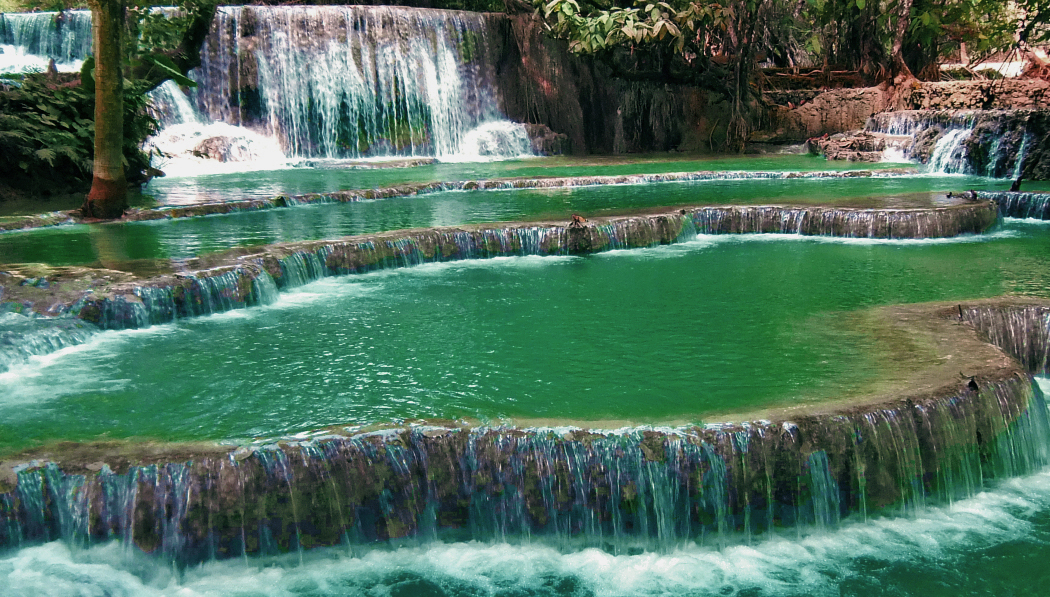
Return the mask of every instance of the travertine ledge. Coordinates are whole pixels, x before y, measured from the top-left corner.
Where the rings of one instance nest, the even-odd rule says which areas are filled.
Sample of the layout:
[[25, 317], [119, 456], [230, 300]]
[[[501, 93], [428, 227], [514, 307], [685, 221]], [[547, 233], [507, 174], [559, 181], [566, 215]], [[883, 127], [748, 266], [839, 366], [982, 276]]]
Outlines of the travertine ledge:
[[[821, 410], [772, 412], [768, 420], [667, 429], [637, 428], [612, 432], [570, 428], [498, 428], [427, 424], [369, 432], [333, 429], [309, 440], [277, 440], [241, 447], [200, 444], [61, 444], [10, 457], [0, 467], [0, 545], [14, 546], [42, 540], [103, 541], [116, 537], [158, 556], [183, 563], [346, 543], [374, 544], [407, 539], [480, 540], [518, 536], [663, 548], [711, 536], [719, 543], [785, 526], [831, 526], [843, 516], [973, 495], [989, 480], [1028, 472], [1049, 463], [1046, 406], [1019, 362], [980, 336], [1003, 337], [1001, 322], [1009, 321], [1014, 334], [1025, 332], [1045, 343], [1049, 302], [1007, 299], [883, 308], [871, 312], [878, 325], [894, 327], [908, 336], [907, 356], [920, 362], [908, 375], [914, 385], [870, 399], [828, 405]], [[1044, 316], [1014, 318], [1009, 314], [1036, 310]]]

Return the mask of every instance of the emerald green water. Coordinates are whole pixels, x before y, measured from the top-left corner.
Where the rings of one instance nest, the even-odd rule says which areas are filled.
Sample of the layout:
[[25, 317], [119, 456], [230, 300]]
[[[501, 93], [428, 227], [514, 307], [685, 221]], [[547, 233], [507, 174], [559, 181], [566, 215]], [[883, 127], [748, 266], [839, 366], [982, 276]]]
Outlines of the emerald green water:
[[410, 167], [384, 167], [382, 162], [349, 168], [338, 162], [315, 161], [319, 168], [294, 168], [190, 177], [157, 178], [152, 180], [143, 192], [162, 204], [188, 204], [244, 198], [264, 198], [282, 194], [290, 195], [383, 187], [409, 182], [458, 181], [514, 177], [550, 177], [649, 174], [702, 171], [832, 171], [880, 169], [912, 165], [906, 164], [827, 161], [823, 157], [796, 153], [770, 153], [761, 155], [680, 158], [667, 154], [584, 158], [554, 157], [474, 163], [435, 163]]
[[138, 436], [170, 440], [246, 438], [299, 432], [337, 424], [363, 425], [432, 418], [559, 422], [607, 421], [611, 424], [704, 420], [704, 416], [855, 395], [877, 380], [893, 379], [900, 365], [887, 360], [886, 348], [853, 324], [848, 312], [878, 305], [1023, 293], [1050, 296], [1050, 226], [1013, 220], [995, 234], [951, 240], [881, 242], [799, 238], [783, 235], [704, 237], [686, 244], [584, 257], [499, 259], [421, 266], [325, 280], [284, 295], [277, 304], [134, 331], [101, 333], [95, 341], [0, 375], [0, 448], [12, 448], [57, 439], [81, 440]]
[[[307, 432], [331, 425], [364, 425], [437, 418], [545, 424], [699, 422], [722, 414], [849, 396], [907, 373], [884, 339], [873, 340], [864, 310], [878, 305], [1016, 294], [1050, 297], [1050, 224], [1011, 220], [987, 235], [928, 241], [866, 241], [767, 235], [703, 237], [686, 244], [581, 257], [513, 258], [431, 265], [323, 280], [282, 295], [278, 303], [131, 332], [100, 332], [90, 342], [0, 373], [0, 453], [55, 441], [135, 438], [233, 440]], [[638, 597], [651, 595], [882, 596], [1041, 595], [1045, 584], [1041, 565], [1049, 556], [1050, 475], [1043, 472], [1006, 482], [963, 502], [926, 508], [909, 517], [846, 520], [838, 529], [792, 531], [721, 550], [690, 544], [668, 553], [622, 555], [541, 544], [431, 544], [367, 552], [332, 549], [260, 562], [217, 561], [177, 572], [113, 543], [83, 550], [52, 543], [0, 553], [0, 578], [14, 595], [553, 595]], [[786, 202], [906, 205], [937, 202], [946, 190], [1005, 187], [998, 181], [957, 177], [902, 177], [864, 180], [707, 182], [544, 191], [449, 193], [346, 205], [320, 205], [185, 220], [49, 229], [0, 235], [0, 263], [100, 264], [136, 268], [135, 260], [185, 257], [235, 246], [339, 236], [411, 227], [525, 219], [565, 219], [570, 212], [594, 215], [685, 204]]]
[[549, 220], [566, 222], [573, 212], [588, 217], [683, 205], [796, 203], [870, 207], [925, 206], [942, 202], [947, 191], [965, 189], [1002, 189], [1005, 183], [987, 178], [906, 176], [900, 177], [849, 179], [737, 180], [584, 187], [546, 190], [444, 192], [425, 195], [345, 204], [311, 205], [199, 218], [67, 227], [0, 234], [0, 263], [46, 263], [54, 265], [100, 265], [117, 269], [142, 267], [125, 263], [132, 260], [183, 258], [234, 247], [269, 244], [277, 242], [323, 239], [401, 229], [503, 221]]

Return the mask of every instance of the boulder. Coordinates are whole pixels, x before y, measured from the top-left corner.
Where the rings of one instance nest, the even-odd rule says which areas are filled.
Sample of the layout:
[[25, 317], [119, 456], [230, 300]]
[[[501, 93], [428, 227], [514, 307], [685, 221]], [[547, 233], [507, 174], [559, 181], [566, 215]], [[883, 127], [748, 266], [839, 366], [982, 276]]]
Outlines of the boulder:
[[197, 144], [191, 152], [193, 156], [205, 159], [210, 159], [221, 162], [239, 162], [253, 159], [254, 155], [245, 139], [226, 136], [215, 136], [205, 139]]
[[531, 146], [533, 153], [544, 156], [559, 155], [571, 153], [571, 146], [569, 138], [567, 135], [553, 131], [549, 126], [542, 124], [531, 124], [524, 124]]

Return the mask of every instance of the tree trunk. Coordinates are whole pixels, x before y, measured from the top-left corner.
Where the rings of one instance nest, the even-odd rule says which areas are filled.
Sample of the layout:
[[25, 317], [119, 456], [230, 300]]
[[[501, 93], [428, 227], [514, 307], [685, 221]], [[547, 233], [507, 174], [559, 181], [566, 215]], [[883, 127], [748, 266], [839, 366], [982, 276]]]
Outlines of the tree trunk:
[[95, 129], [93, 179], [91, 189], [81, 209], [83, 216], [108, 219], [121, 217], [127, 207], [127, 182], [125, 176], [123, 150], [123, 59], [125, 8], [124, 0], [90, 0], [95, 59], [94, 79], [95, 83]]
[[903, 48], [905, 38], [910, 21], [910, 16], [913, 0], [899, 0], [897, 11], [891, 55], [891, 81], [913, 79], [914, 75], [907, 65], [903, 57]]

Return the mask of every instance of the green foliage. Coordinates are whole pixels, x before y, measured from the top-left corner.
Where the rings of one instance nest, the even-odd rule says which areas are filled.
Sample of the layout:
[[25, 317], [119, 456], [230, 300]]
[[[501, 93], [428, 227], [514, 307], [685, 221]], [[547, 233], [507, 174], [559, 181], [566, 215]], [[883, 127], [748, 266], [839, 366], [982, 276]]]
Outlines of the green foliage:
[[0, 172], [7, 181], [35, 177], [44, 177], [68, 181], [80, 179], [90, 175], [94, 127], [92, 119], [93, 99], [78, 87], [53, 89], [46, 85], [44, 75], [35, 74], [23, 77], [21, 85], [0, 93]]
[[1014, 45], [1014, 35], [1018, 25], [1013, 12], [1006, 3], [996, 0], [914, 0], [904, 44], [904, 58], [911, 70], [921, 78], [934, 79], [940, 76], [938, 65], [948, 55], [957, 51], [961, 43], [965, 43], [971, 56], [978, 59], [992, 53], [1009, 49]]
[[725, 0], [704, 2], [679, 2], [674, 5], [664, 1], [636, 0], [632, 6], [593, 10], [585, 14], [576, 0], [536, 0], [537, 7], [546, 19], [550, 30], [554, 35], [568, 40], [570, 50], [579, 53], [596, 53], [618, 47], [651, 44], [664, 44], [680, 54], [707, 45], [730, 27], [734, 12], [731, 2]]
[[691, 68], [705, 70], [717, 57], [738, 55], [750, 44], [758, 44], [778, 66], [811, 64], [856, 70], [873, 82], [889, 75], [894, 58], [891, 50], [898, 31], [903, 32], [901, 58], [914, 73], [929, 78], [939, 77], [938, 64], [966, 43], [970, 55], [977, 58], [1015, 47], [1017, 36], [1032, 44], [1050, 42], [1050, 0], [813, 0], [794, 2], [751, 0], [585, 0], [534, 0], [538, 12], [543, 16], [552, 35], [567, 40], [573, 52], [602, 55], [620, 49], [635, 51], [663, 47], [682, 58]]
[[[0, 86], [0, 179], [9, 185], [34, 190], [83, 189], [91, 182], [94, 135], [94, 94], [74, 82], [60, 82], [40, 73], [5, 78], [9, 82]], [[125, 93], [125, 140], [123, 153], [131, 171], [142, 171], [148, 164], [148, 159], [139, 148], [140, 141], [156, 131], [156, 122], [146, 111], [146, 96], [132, 86]]]

